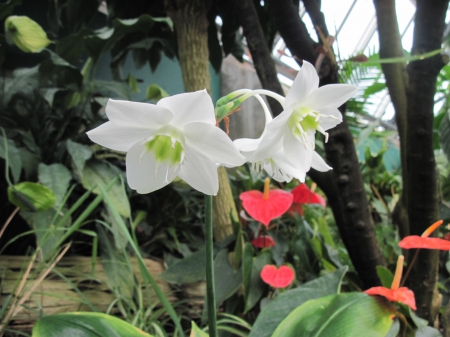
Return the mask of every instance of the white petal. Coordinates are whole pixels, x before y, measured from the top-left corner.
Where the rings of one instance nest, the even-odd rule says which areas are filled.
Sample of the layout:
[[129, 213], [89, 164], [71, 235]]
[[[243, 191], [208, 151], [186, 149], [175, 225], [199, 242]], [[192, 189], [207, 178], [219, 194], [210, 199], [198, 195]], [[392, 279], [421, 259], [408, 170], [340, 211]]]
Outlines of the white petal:
[[105, 109], [105, 111], [110, 121], [115, 125], [126, 128], [142, 129], [155, 128], [167, 124], [172, 120], [173, 116], [171, 112], [164, 108], [153, 104], [116, 100], [109, 99]]
[[287, 122], [292, 113], [292, 109], [288, 108], [290, 109], [284, 111], [267, 125], [262, 137], [259, 145], [255, 152], [250, 160], [252, 161], [259, 161], [270, 157], [278, 151], [282, 146], [282, 142], [284, 134], [289, 131], [287, 127]]
[[200, 153], [217, 163], [231, 167], [243, 165], [245, 162], [245, 158], [240, 153], [229, 137], [219, 128], [214, 125], [198, 122], [186, 124], [183, 130], [186, 142], [186, 147], [191, 147], [198, 153]]
[[217, 168], [215, 163], [200, 155], [190, 148], [186, 148], [186, 156], [178, 176], [195, 189], [207, 195], [217, 195], [219, 187]]
[[[326, 115], [322, 117], [321, 116], [320, 122], [319, 122], [324, 131], [328, 130], [334, 127], [338, 124], [342, 122], [342, 116], [341, 112], [337, 109], [333, 109], [329, 111], [321, 111], [321, 114]], [[327, 116], [334, 116], [332, 117], [327, 117]]]
[[87, 133], [88, 137], [94, 142], [108, 148], [119, 151], [127, 151], [136, 143], [142, 141], [151, 136], [153, 130], [147, 129], [136, 129], [124, 128], [117, 126], [111, 122], [107, 122], [88, 132]]
[[316, 152], [314, 151], [312, 155], [312, 158], [311, 167], [320, 172], [324, 172], [328, 171], [332, 169], [333, 168], [328, 165], [327, 165], [323, 158]]
[[135, 143], [129, 150], [126, 157], [126, 169], [127, 181], [130, 187], [140, 193], [149, 193], [159, 189], [169, 184], [178, 174], [178, 168], [174, 168], [168, 169], [166, 165], [161, 164], [157, 167], [157, 162], [152, 152], [148, 150], [141, 158], [142, 151], [144, 150], [144, 146], [139, 143]]
[[157, 106], [167, 108], [173, 113], [174, 117], [172, 123], [179, 128], [182, 129], [186, 124], [194, 122], [202, 122], [215, 125], [216, 121], [215, 122], [214, 106], [211, 98], [205, 90], [188, 93], [184, 93], [164, 98], [157, 102]]
[[332, 84], [323, 86], [314, 91], [303, 101], [301, 105], [317, 111], [322, 110], [327, 110], [337, 108], [343, 104], [355, 94], [357, 90], [357, 87], [353, 85], [343, 84]]
[[[276, 153], [272, 158], [272, 159], [282, 171], [286, 174], [290, 176], [298, 179], [303, 182], [304, 182], [306, 174], [306, 171], [303, 171], [294, 167], [288, 159], [284, 150], [283, 148], [283, 150]], [[285, 181], [288, 182], [290, 181]]]
[[306, 149], [303, 143], [296, 139], [290, 131], [285, 134], [283, 145], [284, 150], [288, 159], [298, 171], [307, 172], [310, 170], [312, 160], [312, 156], [313, 150], [311, 149]]
[[261, 138], [257, 139], [240, 138], [235, 140], [234, 139], [233, 143], [239, 151], [246, 152], [250, 152], [255, 151], [261, 141]]
[[307, 61], [304, 61], [303, 64], [286, 96], [285, 102], [285, 106], [289, 106], [293, 103], [302, 103], [305, 98], [314, 90], [318, 88], [319, 82], [319, 78], [316, 71], [315, 67]]

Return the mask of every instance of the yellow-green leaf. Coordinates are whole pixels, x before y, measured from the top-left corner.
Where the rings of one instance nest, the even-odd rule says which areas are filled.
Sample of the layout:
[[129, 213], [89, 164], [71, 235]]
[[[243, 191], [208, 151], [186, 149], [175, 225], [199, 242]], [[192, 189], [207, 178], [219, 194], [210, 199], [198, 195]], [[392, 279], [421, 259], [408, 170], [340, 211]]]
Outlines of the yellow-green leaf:
[[24, 210], [31, 211], [39, 211], [48, 209], [54, 206], [56, 201], [56, 197], [52, 190], [38, 183], [28, 182], [24, 182], [8, 187], [8, 197], [10, 202]]
[[29, 53], [36, 53], [42, 50], [52, 42], [47, 37], [47, 35], [40, 25], [28, 17], [26, 16], [9, 16], [5, 21], [5, 30], [7, 42], [11, 44], [14, 44], [23, 51]]

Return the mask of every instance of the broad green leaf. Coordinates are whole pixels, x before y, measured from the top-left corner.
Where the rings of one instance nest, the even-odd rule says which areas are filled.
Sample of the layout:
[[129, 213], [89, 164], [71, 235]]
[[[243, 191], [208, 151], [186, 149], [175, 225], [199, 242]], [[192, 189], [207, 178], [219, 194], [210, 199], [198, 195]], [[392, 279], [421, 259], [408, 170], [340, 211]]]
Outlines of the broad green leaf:
[[13, 79], [5, 79], [5, 91], [3, 95], [3, 106], [7, 106], [12, 96], [18, 92], [22, 92], [25, 94], [30, 93], [39, 87], [39, 65], [32, 68], [22, 68], [16, 69], [13, 73]]
[[[122, 174], [117, 169], [105, 162], [94, 159], [90, 159], [86, 164], [82, 172], [82, 176], [81, 181], [84, 188], [88, 190], [94, 187], [93, 193], [100, 194], [101, 192], [99, 188], [94, 186], [100, 185], [104, 188], [115, 176]], [[113, 186], [108, 193], [112, 202], [119, 213], [121, 215], [125, 217], [130, 217], [130, 204], [124, 186], [119, 179]]]
[[58, 207], [63, 199], [68, 189], [70, 181], [73, 178], [70, 172], [64, 165], [56, 163], [49, 165], [45, 165], [44, 163], [40, 163], [38, 167], [38, 176], [40, 183], [44, 185], [51, 189], [55, 195], [56, 199], [55, 206]]
[[270, 337], [280, 323], [295, 309], [307, 301], [338, 293], [341, 285], [342, 279], [348, 268], [341, 268], [330, 274], [323, 276], [312, 281], [308, 282], [297, 288], [286, 291], [282, 293], [271, 302], [262, 310], [254, 324], [252, 330], [248, 337]]
[[67, 149], [72, 159], [72, 166], [76, 174], [81, 178], [82, 174], [85, 164], [85, 162], [91, 158], [93, 154], [93, 150], [88, 146], [84, 145], [68, 140], [67, 143]]
[[378, 276], [380, 279], [383, 287], [390, 288], [393, 280], [394, 278], [393, 274], [385, 267], [383, 266], [377, 266], [376, 268]]
[[14, 181], [16, 184], [19, 180], [22, 169], [22, 159], [20, 153], [18, 149], [15, 145], [14, 141], [7, 139], [7, 144], [5, 144], [5, 138], [0, 135], [0, 158], [6, 159], [6, 154], [8, 155], [9, 167]]
[[157, 85], [156, 84], [152, 84], [148, 86], [146, 92], [146, 99], [153, 100], [157, 101], [165, 97], [168, 97], [169, 95], [166, 91]]
[[231, 265], [229, 261], [228, 253], [228, 249], [222, 249], [217, 255], [214, 260], [214, 268], [216, 300], [216, 306], [218, 306], [224, 301], [233, 295], [239, 288], [242, 282], [242, 273], [240, 269], [236, 271]]
[[53, 105], [54, 97], [57, 92], [64, 90], [65, 89], [57, 88], [41, 88], [40, 91], [40, 93], [45, 100], [47, 101], [51, 108]]
[[23, 182], [18, 184], [8, 187], [8, 197], [10, 202], [19, 207], [25, 210], [32, 211], [40, 211], [45, 210], [54, 206], [56, 199], [55, 194], [47, 187], [37, 183], [29, 182]]
[[126, 83], [114, 81], [92, 80], [86, 84], [87, 88], [91, 93], [95, 94], [102, 93], [106, 96], [112, 96], [109, 94], [114, 93], [122, 99], [129, 100], [131, 99], [130, 93], [131, 95], [131, 90], [130, 86]]
[[101, 313], [81, 312], [75, 312], [73, 313], [64, 313], [46, 316], [38, 320], [34, 326], [32, 332], [32, 337], [59, 337], [63, 336], [84, 337], [97, 337], [101, 336], [116, 337], [150, 337], [152, 336], [122, 320], [113, 316]]
[[198, 327], [194, 321], [191, 321], [191, 332], [189, 337], [209, 337], [209, 335], [203, 331]]
[[40, 161], [40, 157], [25, 147], [21, 147], [19, 148], [18, 148], [21, 158], [23, 170], [25, 171], [25, 179], [27, 180], [31, 180], [33, 176], [34, 177], [35, 177], [37, 173], [37, 169]]
[[[252, 271], [254, 251], [252, 245], [248, 242], [247, 242], [244, 247], [243, 251], [242, 266], [243, 285], [244, 291], [244, 299], [247, 303], [247, 299], [251, 288], [250, 289]], [[246, 309], [245, 312], [247, 311]]]
[[172, 21], [168, 18], [154, 18], [149, 15], [145, 14], [138, 18], [130, 19], [117, 19], [113, 20], [113, 28], [106, 27], [86, 35], [83, 37], [83, 41], [87, 50], [96, 64], [102, 54], [116, 44], [121, 39], [128, 34], [147, 33], [151, 30], [155, 22], [165, 22], [170, 27], [172, 27]]
[[376, 298], [362, 293], [345, 293], [332, 295], [317, 299], [308, 301], [297, 308], [286, 317], [277, 328], [271, 337], [322, 337], [353, 336], [376, 337], [385, 336], [393, 323], [392, 316], [396, 310], [386, 301], [380, 298]]
[[264, 249], [260, 254], [253, 258], [252, 264], [251, 275], [247, 291], [246, 297], [245, 308], [245, 312], [251, 310], [258, 302], [262, 296], [267, 286], [262, 280], [260, 274], [264, 266], [272, 262], [272, 255], [270, 249]]
[[202, 249], [185, 258], [177, 262], [172, 265], [158, 276], [161, 279], [171, 283], [184, 284], [192, 283], [200, 281], [205, 279], [205, 271], [206, 265], [205, 254], [205, 249]]
[[42, 250], [43, 257], [47, 257], [55, 250], [57, 244], [64, 235], [66, 231], [64, 230], [71, 225], [71, 218], [69, 217], [64, 222], [60, 223], [59, 222], [67, 212], [67, 208], [64, 208], [59, 212], [52, 208], [37, 212], [20, 211], [20, 214], [35, 231], [37, 244]]
[[434, 328], [429, 326], [425, 326], [425, 327], [418, 329], [415, 330], [415, 334], [414, 337], [442, 337], [442, 335], [438, 330]]

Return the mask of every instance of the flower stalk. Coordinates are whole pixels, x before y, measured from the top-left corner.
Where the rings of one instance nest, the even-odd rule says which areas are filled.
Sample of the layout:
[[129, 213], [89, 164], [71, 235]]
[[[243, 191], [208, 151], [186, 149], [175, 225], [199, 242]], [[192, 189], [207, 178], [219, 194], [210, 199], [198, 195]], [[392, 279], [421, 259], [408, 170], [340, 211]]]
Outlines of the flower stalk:
[[216, 309], [214, 275], [214, 266], [213, 243], [213, 235], [212, 212], [212, 195], [205, 195], [205, 231], [206, 241], [205, 239], [206, 247], [206, 273], [207, 295], [207, 305], [209, 333], [209, 337], [217, 337]]

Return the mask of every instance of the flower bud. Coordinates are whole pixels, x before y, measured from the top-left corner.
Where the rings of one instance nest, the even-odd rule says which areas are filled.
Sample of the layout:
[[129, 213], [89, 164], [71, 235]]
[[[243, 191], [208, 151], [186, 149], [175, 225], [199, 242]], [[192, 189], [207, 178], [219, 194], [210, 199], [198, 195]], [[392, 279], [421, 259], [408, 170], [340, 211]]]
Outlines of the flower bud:
[[26, 16], [9, 16], [5, 21], [5, 30], [7, 42], [10, 44], [14, 44], [23, 51], [29, 53], [35, 53], [39, 52], [51, 43], [45, 32], [38, 23]]

